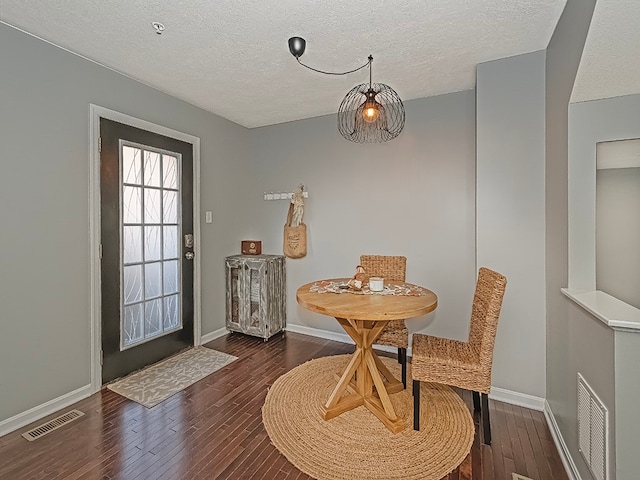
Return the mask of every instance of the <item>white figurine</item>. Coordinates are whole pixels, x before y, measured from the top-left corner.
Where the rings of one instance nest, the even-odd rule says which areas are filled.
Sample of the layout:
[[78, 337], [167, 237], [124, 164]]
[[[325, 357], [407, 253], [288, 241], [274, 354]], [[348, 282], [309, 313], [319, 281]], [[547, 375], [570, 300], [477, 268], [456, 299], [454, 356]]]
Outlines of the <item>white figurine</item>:
[[297, 191], [293, 195], [291, 201], [293, 205], [293, 211], [291, 225], [293, 227], [297, 227], [302, 223], [302, 219], [304, 211], [304, 201], [303, 192], [304, 186], [299, 184]]

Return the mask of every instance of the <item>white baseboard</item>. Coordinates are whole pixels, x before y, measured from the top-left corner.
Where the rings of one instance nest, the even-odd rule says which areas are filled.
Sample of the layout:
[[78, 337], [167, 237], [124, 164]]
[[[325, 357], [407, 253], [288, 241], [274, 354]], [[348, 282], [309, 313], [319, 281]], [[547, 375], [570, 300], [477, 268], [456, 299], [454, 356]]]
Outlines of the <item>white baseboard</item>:
[[[23, 412], [0, 422], [0, 437], [12, 432], [49, 415], [89, 396], [94, 393], [90, 385], [85, 386]], [[201, 337], [201, 345], [228, 334], [227, 328], [220, 328]]]
[[201, 343], [199, 344], [204, 344], [221, 337], [229, 333], [227, 329], [223, 327], [212, 332], [205, 334], [201, 336]]
[[[543, 411], [554, 441], [570, 480], [581, 480], [580, 476], [566, 444], [559, 429], [549, 405], [545, 399], [496, 387], [492, 387], [490, 398], [507, 403], [524, 407], [539, 411]], [[89, 384], [7, 419], [0, 422], [0, 437], [23, 427], [81, 400], [90, 396], [93, 392], [90, 384]], [[345, 343], [353, 344], [351, 338], [345, 334], [297, 325], [288, 325], [286, 329], [288, 331]], [[201, 345], [228, 334], [228, 330], [224, 327], [201, 336]], [[398, 351], [393, 347], [380, 346], [378, 348], [385, 351], [394, 352]]]
[[[549, 405], [544, 398], [492, 386], [490, 398], [502, 402], [527, 408], [534, 410], [543, 412], [565, 469], [570, 480], [582, 480], [577, 469], [566, 444], [561, 434]], [[349, 335], [314, 328], [297, 325], [287, 325], [287, 331], [293, 332], [345, 343], [354, 344]], [[396, 348], [384, 346], [375, 347], [390, 352], [395, 352]], [[407, 354], [411, 355], [409, 347]]]
[[571, 455], [562, 435], [549, 404], [546, 400], [545, 402], [543, 411], [551, 434], [567, 474], [570, 480], [581, 480], [581, 477]]
[[88, 384], [73, 391], [23, 412], [0, 422], [0, 437], [23, 427], [29, 424], [67, 407], [83, 399], [88, 397], [93, 393], [91, 385]]
[[[545, 399], [522, 393], [512, 391], [492, 386], [490, 398], [507, 403], [528, 408], [539, 411], [544, 411]], [[354, 343], [348, 335], [340, 333], [304, 326], [288, 324], [286, 330], [288, 331], [340, 342], [350, 344]], [[397, 348], [388, 346], [375, 346], [376, 349], [392, 353], [397, 353]], [[409, 358], [412, 354], [410, 345], [406, 352]]]
[[491, 399], [514, 405], [519, 406], [538, 411], [544, 411], [545, 407], [545, 398], [534, 396], [497, 387], [492, 386], [490, 395], [489, 396]]
[[288, 324], [286, 327], [286, 331], [289, 332], [297, 333], [316, 337], [340, 342], [343, 343], [354, 344], [353, 340], [347, 335], [343, 333], [339, 333], [305, 326]]
[[[304, 326], [296, 325], [287, 325], [286, 330], [287, 331], [316, 337], [340, 342], [350, 344], [354, 344], [353, 340], [346, 334]], [[392, 353], [397, 353], [397, 348], [383, 345], [377, 345], [373, 348]], [[410, 347], [407, 351], [408, 356], [412, 355]]]

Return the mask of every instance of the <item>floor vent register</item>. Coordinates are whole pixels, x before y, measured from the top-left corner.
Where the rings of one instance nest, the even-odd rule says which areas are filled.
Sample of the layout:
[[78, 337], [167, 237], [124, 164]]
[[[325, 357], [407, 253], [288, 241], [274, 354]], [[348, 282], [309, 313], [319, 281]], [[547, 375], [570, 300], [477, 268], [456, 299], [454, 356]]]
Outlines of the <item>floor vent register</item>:
[[22, 434], [23, 437], [29, 441], [34, 441], [55, 430], [79, 418], [85, 414], [78, 410], [72, 410], [64, 414], [49, 421]]

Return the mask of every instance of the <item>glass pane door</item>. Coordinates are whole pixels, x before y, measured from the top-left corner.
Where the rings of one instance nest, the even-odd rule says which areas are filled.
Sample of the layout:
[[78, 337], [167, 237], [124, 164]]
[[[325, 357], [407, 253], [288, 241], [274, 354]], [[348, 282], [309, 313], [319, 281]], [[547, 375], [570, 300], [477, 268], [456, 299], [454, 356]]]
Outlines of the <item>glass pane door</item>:
[[181, 155], [120, 141], [121, 198], [120, 234], [121, 238], [121, 308], [120, 347], [123, 350], [182, 328], [182, 318], [180, 305], [181, 281], [180, 242], [182, 238], [179, 171]]

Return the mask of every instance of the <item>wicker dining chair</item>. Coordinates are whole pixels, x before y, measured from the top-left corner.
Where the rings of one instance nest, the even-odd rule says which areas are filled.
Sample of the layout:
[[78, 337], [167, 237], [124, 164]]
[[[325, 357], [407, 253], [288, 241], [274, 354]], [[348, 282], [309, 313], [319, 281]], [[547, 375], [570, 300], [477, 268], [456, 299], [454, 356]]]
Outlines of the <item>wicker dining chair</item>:
[[[381, 277], [386, 280], [399, 281], [405, 282], [406, 268], [406, 257], [400, 256], [361, 255], [360, 260], [360, 265], [364, 268], [367, 275]], [[402, 383], [406, 389], [406, 373], [408, 338], [408, 330], [405, 324], [404, 320], [392, 320], [385, 327], [375, 343], [379, 345], [386, 345], [398, 348], [398, 361], [402, 367]]]
[[[473, 302], [469, 338], [466, 342], [420, 334], [414, 334], [412, 344], [412, 369], [414, 404], [414, 430], [420, 430], [420, 381], [432, 382], [454, 386], [473, 391], [474, 411], [481, 411], [485, 444], [491, 445], [491, 434], [488, 401], [491, 385], [491, 375], [494, 345], [498, 321], [507, 280], [503, 275], [483, 267], [479, 271]], [[482, 405], [480, 405], [480, 392], [482, 396]]]

